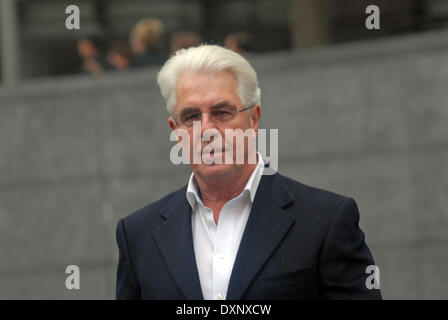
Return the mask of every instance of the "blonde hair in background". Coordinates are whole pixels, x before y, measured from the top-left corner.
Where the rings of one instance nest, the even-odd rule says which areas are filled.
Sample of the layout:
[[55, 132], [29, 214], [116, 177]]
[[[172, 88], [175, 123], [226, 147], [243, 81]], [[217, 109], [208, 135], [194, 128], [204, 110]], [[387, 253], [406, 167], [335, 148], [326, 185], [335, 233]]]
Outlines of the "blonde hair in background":
[[134, 27], [131, 32], [130, 37], [130, 42], [132, 50], [136, 54], [143, 54], [153, 47], [159, 43], [161, 36], [163, 32], [163, 25], [160, 19], [154, 18], [145, 18], [147, 19], [140, 20]]

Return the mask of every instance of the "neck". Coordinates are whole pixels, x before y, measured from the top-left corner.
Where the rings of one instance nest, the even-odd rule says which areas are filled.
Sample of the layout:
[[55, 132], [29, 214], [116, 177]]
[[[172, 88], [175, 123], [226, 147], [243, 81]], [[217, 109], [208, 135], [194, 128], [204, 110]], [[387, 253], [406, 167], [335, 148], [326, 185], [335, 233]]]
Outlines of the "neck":
[[212, 207], [222, 207], [225, 203], [239, 195], [244, 189], [251, 175], [256, 168], [257, 164], [244, 165], [241, 171], [239, 170], [233, 175], [211, 180], [205, 180], [200, 177], [195, 175], [196, 180], [200, 191], [202, 202], [203, 200], [204, 205]]

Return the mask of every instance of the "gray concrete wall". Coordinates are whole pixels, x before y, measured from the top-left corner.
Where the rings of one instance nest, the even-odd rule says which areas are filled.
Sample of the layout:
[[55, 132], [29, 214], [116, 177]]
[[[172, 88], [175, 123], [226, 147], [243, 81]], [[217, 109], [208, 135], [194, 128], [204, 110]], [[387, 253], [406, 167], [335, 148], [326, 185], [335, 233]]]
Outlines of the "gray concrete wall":
[[[386, 299], [448, 299], [448, 173], [445, 169], [448, 158], [448, 90], [448, 31], [378, 41], [316, 49], [299, 53], [283, 52], [249, 58], [258, 71], [262, 92], [262, 128], [279, 128], [280, 172], [306, 183], [354, 197], [360, 209], [362, 227], [381, 272], [381, 288]], [[0, 298], [53, 299], [111, 299], [114, 295], [117, 252], [114, 232], [118, 219], [185, 184], [188, 177], [188, 168], [174, 167], [169, 161], [170, 141], [164, 104], [156, 86], [156, 69], [149, 69], [97, 78], [81, 77], [50, 79], [0, 90]], [[65, 266], [77, 264], [81, 271], [81, 290], [69, 291], [65, 288]]]

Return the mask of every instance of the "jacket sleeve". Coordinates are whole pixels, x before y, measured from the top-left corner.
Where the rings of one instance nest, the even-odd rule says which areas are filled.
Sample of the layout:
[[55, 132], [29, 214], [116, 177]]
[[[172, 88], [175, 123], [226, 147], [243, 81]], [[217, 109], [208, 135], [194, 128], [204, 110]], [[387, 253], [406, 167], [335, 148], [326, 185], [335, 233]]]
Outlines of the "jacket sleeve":
[[366, 268], [370, 265], [375, 265], [373, 258], [370, 251], [365, 242], [364, 232], [359, 228], [359, 212], [355, 201], [350, 198], [345, 198], [339, 206], [334, 215], [328, 231], [326, 239], [324, 243], [319, 262], [319, 272], [320, 292], [321, 298], [328, 299], [382, 299], [380, 289], [369, 289], [366, 283], [372, 278], [371, 273], [366, 273]]
[[127, 237], [124, 225], [123, 218], [118, 223], [116, 230], [116, 238], [118, 246], [119, 252], [119, 258], [117, 270], [116, 287], [116, 299], [140, 299], [141, 295], [140, 288], [136, 279], [134, 267], [131, 258], [128, 245]]

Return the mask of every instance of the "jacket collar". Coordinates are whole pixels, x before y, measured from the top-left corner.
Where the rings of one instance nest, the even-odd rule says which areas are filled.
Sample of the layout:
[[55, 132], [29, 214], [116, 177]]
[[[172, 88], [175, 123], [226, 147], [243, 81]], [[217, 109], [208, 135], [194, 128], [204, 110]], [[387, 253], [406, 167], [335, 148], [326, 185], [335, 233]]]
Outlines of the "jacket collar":
[[293, 198], [291, 194], [284, 178], [279, 173], [272, 175], [264, 175], [260, 182], [259, 189], [256, 195], [234, 264], [227, 292], [226, 300], [236, 300], [241, 299], [247, 289], [258, 273], [285, 236], [295, 221], [294, 217], [283, 209], [293, 202]]
[[199, 300], [203, 299], [194, 251], [191, 224], [191, 209], [185, 197], [186, 186], [174, 194], [174, 198], [166, 203], [165, 207], [161, 211], [161, 215], [166, 220], [155, 232], [156, 242], [167, 267], [173, 279], [184, 296], [188, 300]]

